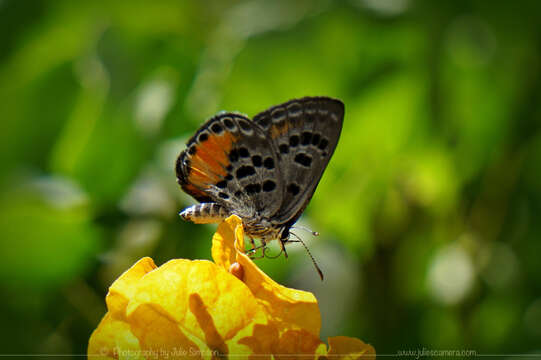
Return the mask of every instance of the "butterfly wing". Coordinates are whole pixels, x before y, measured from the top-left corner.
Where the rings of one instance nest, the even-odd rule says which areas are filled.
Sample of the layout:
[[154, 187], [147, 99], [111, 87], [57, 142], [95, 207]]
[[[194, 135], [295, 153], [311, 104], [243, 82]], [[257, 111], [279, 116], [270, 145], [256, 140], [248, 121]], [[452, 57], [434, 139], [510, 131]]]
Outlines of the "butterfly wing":
[[282, 194], [279, 190], [283, 188], [282, 179], [278, 165], [277, 150], [272, 142], [268, 140], [265, 132], [255, 123], [243, 115], [232, 113], [222, 113], [208, 120], [187, 143], [187, 149], [178, 156], [176, 167], [177, 179], [183, 190], [201, 202], [216, 202], [226, 207], [230, 212], [246, 218], [253, 218], [259, 215], [261, 210], [276, 212], [279, 208], [282, 201]]
[[260, 126], [266, 133], [274, 148], [278, 149], [279, 163], [279, 170], [283, 180], [281, 202], [280, 206], [272, 216], [273, 222], [280, 224], [293, 224], [302, 213], [310, 200], [335, 149], [341, 132], [344, 114], [344, 104], [339, 100], [326, 97], [307, 97], [300, 99], [296, 99], [270, 108], [254, 117], [254, 122]]

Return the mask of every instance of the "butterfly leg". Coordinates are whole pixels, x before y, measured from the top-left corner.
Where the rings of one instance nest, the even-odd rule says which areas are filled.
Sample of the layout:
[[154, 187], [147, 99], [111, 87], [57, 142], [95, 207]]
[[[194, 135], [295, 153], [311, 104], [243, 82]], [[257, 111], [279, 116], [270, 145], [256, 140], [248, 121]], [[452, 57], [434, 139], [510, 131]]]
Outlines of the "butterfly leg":
[[[252, 246], [253, 247], [246, 252], [249, 253], [250, 258], [253, 260], [259, 259], [265, 257], [264, 252], [266, 248], [266, 242], [263, 240], [261, 240], [261, 245], [257, 246], [256, 247], [255, 241], [253, 237], [249, 236]], [[255, 255], [256, 253], [259, 249], [263, 249], [263, 251], [261, 255]]]
[[[264, 258], [266, 256], [262, 253], [261, 255], [257, 255], [254, 253], [249, 256], [251, 260], [256, 260]], [[266, 249], [265, 247], [264, 249]]]
[[248, 250], [248, 253], [254, 253], [258, 250], [257, 249], [254, 238], [252, 236], [248, 235], [248, 236], [250, 240], [250, 242], [252, 246], [252, 248]]

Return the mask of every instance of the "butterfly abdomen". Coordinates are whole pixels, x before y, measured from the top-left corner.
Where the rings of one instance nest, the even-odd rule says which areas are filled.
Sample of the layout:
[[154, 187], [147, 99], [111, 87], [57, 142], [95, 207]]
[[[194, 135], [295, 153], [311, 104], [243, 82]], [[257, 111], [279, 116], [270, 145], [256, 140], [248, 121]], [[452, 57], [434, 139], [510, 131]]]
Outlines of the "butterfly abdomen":
[[205, 223], [217, 223], [222, 221], [230, 215], [226, 209], [222, 206], [216, 203], [201, 203], [189, 207], [185, 209], [179, 214], [184, 220], [188, 220], [198, 224]]

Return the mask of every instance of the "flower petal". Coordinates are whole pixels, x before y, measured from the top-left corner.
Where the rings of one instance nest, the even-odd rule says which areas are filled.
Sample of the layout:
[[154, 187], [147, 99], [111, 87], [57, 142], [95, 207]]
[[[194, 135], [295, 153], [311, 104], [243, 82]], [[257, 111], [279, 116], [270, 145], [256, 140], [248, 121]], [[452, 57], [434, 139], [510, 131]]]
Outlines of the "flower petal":
[[[236, 216], [232, 215], [222, 223], [213, 239], [213, 247], [212, 254], [215, 262], [227, 270], [236, 260], [243, 268], [244, 272], [243, 281], [259, 303], [265, 310], [270, 320], [275, 322], [281, 332], [291, 329], [304, 329], [314, 335], [319, 336], [321, 320], [318, 304], [316, 299], [312, 293], [289, 288], [279, 285], [258, 268], [255, 264], [244, 252], [244, 235], [241, 219]], [[233, 251], [235, 251], [235, 256], [233, 259]]]
[[89, 340], [89, 344], [87, 352], [90, 358], [95, 359], [113, 359], [118, 358], [118, 354], [122, 352], [129, 352], [136, 356], [140, 351], [140, 347], [138, 339], [132, 333], [129, 325], [123, 321], [114, 319], [109, 313], [107, 313], [92, 334]]
[[223, 267], [227, 271], [236, 260], [236, 256], [237, 250], [235, 246], [235, 239], [242, 239], [241, 249], [244, 249], [244, 245], [243, 240], [244, 240], [242, 222], [238, 216], [234, 215], [231, 216], [219, 225], [217, 230], [212, 239], [212, 257], [216, 265]]
[[274, 344], [278, 342], [279, 336], [278, 330], [274, 324], [262, 325], [259, 324], [254, 326], [252, 334], [243, 338], [239, 339], [238, 343], [246, 346], [251, 349], [253, 356], [250, 356], [250, 359], [257, 359], [270, 360], [274, 345]]
[[110, 315], [119, 319], [125, 319], [125, 311], [129, 300], [136, 291], [139, 280], [148, 273], [157, 268], [152, 259], [148, 257], [144, 257], [135, 263], [131, 268], [126, 271], [110, 286], [109, 291], [106, 297], [106, 302]]
[[314, 355], [319, 346], [323, 344], [319, 337], [313, 335], [302, 328], [301, 330], [288, 330], [281, 335], [279, 342], [273, 352], [275, 355], [275, 359], [287, 359], [294, 358], [305, 359], [310, 355]]
[[220, 225], [213, 239], [212, 255], [216, 263], [200, 260], [172, 260], [157, 268], [151, 258], [143, 258], [118, 278], [111, 286], [106, 299], [108, 311], [89, 340], [88, 354], [102, 358], [213, 358], [231, 355], [241, 355], [255, 359], [318, 357], [337, 356], [344, 359], [358, 359], [372, 357], [376, 354], [372, 347], [357, 339], [342, 337], [329, 338], [329, 348], [319, 340], [320, 314], [316, 298], [310, 293], [281, 286], [264, 274], [244, 252], [244, 233], [241, 220], [234, 215]]
[[243, 344], [250, 348], [253, 353], [249, 358], [252, 359], [271, 359], [271, 355], [274, 359], [309, 358], [309, 355], [313, 355], [321, 353], [326, 353], [326, 345], [316, 336], [303, 329], [297, 330], [287, 330], [280, 335], [275, 323], [271, 323], [267, 325], [256, 325], [252, 335], [239, 340], [239, 343]]
[[[171, 260], [153, 271], [140, 280], [136, 291], [127, 308], [128, 316], [140, 306], [144, 304], [151, 304], [159, 307], [178, 324], [200, 339], [208, 338], [208, 333], [199, 325], [209, 323], [204, 318], [210, 316], [217, 331], [224, 340], [231, 339], [239, 331], [253, 322], [265, 322], [265, 315], [259, 305], [245, 285], [235, 277], [208, 261]], [[238, 311], [240, 305], [243, 311]]]
[[189, 353], [194, 355], [194, 358], [200, 358], [201, 349], [207, 348], [202, 341], [195, 342], [191, 340], [174, 319], [161, 307], [153, 304], [143, 304], [135, 309], [128, 317], [128, 322], [132, 331], [139, 341], [141, 345], [142, 353], [154, 354], [171, 355], [171, 352], [177, 349], [182, 353]]
[[333, 358], [342, 359], [354, 360], [369, 359], [375, 359], [376, 354], [374, 349], [371, 345], [367, 344], [360, 340], [356, 338], [342, 336], [328, 338], [329, 347], [328, 355]]

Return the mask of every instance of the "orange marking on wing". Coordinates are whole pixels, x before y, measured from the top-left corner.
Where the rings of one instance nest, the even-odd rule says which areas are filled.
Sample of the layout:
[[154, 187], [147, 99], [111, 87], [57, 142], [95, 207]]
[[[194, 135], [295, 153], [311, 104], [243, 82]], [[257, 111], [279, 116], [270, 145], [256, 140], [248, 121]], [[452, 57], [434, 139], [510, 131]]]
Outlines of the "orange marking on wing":
[[208, 194], [197, 188], [195, 186], [191, 184], [185, 184], [184, 186], [184, 190], [191, 195], [195, 197], [208, 197]]
[[272, 125], [271, 130], [271, 138], [275, 139], [276, 138], [280, 137], [289, 131], [289, 124], [285, 121], [277, 125]]
[[225, 172], [221, 164], [214, 158], [210, 152], [203, 150], [199, 147], [197, 152], [191, 159], [192, 163], [192, 167], [196, 167], [209, 176], [209, 177], [224, 176]]
[[192, 165], [189, 176], [188, 177], [188, 181], [198, 187], [206, 187], [210, 184], [215, 183], [219, 180], [219, 177], [214, 174], [209, 173], [207, 169], [206, 171], [195, 167]]
[[225, 168], [230, 163], [227, 154], [231, 149], [236, 138], [227, 132], [222, 135], [212, 135], [203, 143], [197, 146], [196, 152], [191, 158], [191, 169], [192, 171], [188, 177], [189, 181], [197, 186], [205, 187], [211, 184], [215, 184], [227, 175]]
[[[205, 151], [206, 151], [214, 157], [214, 159], [224, 167], [226, 167], [230, 163], [227, 155], [230, 151], [236, 139], [232, 134], [228, 133], [224, 133], [223, 135], [216, 135], [210, 136], [206, 143]], [[224, 177], [226, 174], [224, 171]]]

